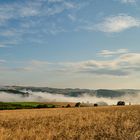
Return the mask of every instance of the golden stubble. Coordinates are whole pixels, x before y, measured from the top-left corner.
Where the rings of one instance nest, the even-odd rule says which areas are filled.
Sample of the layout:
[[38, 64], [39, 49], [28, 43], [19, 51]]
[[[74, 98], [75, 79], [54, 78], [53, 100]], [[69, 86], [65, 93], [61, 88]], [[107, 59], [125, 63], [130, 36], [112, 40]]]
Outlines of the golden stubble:
[[0, 111], [0, 140], [136, 140], [139, 138], [134, 136], [140, 132], [140, 106], [126, 106], [122, 107], [112, 106], [107, 107], [97, 107], [75, 108], [65, 108], [43, 109], [38, 109], [20, 110]]

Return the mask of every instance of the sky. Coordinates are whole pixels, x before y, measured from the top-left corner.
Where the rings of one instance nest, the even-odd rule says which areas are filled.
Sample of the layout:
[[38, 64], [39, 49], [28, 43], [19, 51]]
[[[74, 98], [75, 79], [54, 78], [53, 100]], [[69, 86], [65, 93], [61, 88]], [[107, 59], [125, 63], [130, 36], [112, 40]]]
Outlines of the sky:
[[21, 0], [0, 0], [0, 85], [40, 86], [44, 86], [62, 88], [84, 88], [97, 89], [101, 88], [108, 89], [132, 89], [130, 88], [139, 89], [140, 87], [140, 42], [140, 0]]

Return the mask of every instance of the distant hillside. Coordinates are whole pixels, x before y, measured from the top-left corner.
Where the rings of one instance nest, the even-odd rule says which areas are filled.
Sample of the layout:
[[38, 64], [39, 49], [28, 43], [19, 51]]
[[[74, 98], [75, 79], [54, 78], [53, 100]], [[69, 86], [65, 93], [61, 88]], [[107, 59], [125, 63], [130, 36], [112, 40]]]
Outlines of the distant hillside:
[[29, 96], [29, 93], [27, 92], [23, 92], [16, 89], [0, 89], [0, 93], [3, 92], [9, 93], [10, 95], [10, 93], [13, 94], [19, 94], [25, 96]]
[[101, 89], [97, 90], [81, 89], [77, 89], [79, 88], [73, 89], [68, 88], [64, 89], [53, 88], [45, 87], [29, 87], [13, 86], [6, 86], [8, 87], [4, 87], [0, 89], [0, 93], [3, 92], [5, 92], [15, 94], [19, 94], [25, 96], [29, 96], [29, 92], [41, 92], [45, 93], [45, 92], [53, 94], [61, 94], [66, 96], [75, 97], [76, 97], [86, 94], [91, 96], [104, 97], [109, 98], [107, 97], [113, 98], [122, 96], [130, 94], [133, 95], [131, 94], [136, 94], [140, 92], [140, 90], [133, 90], [129, 89], [119, 90], [111, 90]]

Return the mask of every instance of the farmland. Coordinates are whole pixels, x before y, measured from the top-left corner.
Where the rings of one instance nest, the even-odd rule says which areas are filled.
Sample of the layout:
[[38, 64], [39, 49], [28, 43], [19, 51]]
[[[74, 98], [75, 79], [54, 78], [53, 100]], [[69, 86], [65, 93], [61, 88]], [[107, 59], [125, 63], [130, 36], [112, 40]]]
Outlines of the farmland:
[[72, 108], [61, 108], [33, 109], [11, 110], [4, 110], [0, 111], [0, 140], [58, 140], [138, 140], [140, 133], [140, 106], [125, 106], [121, 107], [115, 106], [108, 106], [104, 107], [94, 107]]
[[53, 108], [57, 106], [55, 105], [46, 103], [34, 102], [0, 102], [0, 110], [7, 110], [22, 109], [28, 109], [43, 108]]

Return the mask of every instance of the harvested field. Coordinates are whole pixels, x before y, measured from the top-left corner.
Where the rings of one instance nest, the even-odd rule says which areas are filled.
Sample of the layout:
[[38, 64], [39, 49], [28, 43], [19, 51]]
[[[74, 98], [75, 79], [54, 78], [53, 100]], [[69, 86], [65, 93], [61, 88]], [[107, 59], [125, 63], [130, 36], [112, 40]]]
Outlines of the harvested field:
[[107, 107], [98, 107], [76, 108], [65, 108], [43, 109], [38, 109], [16, 110], [10, 110], [0, 111], [0, 140], [140, 140], [140, 106], [125, 106], [121, 107], [115, 106], [109, 106]]

